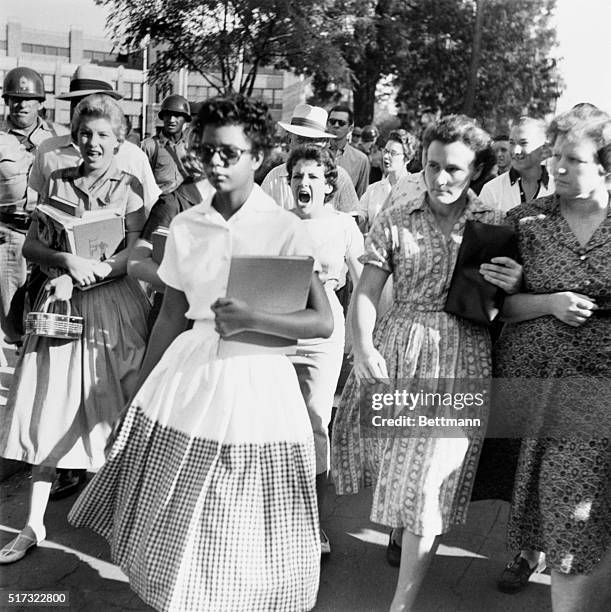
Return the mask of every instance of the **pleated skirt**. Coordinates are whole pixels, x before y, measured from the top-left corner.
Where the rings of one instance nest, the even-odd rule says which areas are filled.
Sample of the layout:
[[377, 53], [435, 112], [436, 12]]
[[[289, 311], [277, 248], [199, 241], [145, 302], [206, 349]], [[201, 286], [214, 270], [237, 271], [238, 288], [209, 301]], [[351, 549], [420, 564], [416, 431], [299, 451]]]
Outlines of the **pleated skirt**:
[[216, 359], [217, 342], [212, 323], [196, 322], [193, 329], [183, 333], [173, 342], [134, 399], [106, 463], [79, 498], [68, 517], [75, 526], [89, 526], [110, 541], [112, 559], [128, 575], [133, 590], [156, 610], [187, 611], [303, 611], [314, 607], [318, 587], [320, 560], [318, 517], [315, 489], [315, 459], [312, 432], [294, 369], [284, 355], [253, 355]]
[[[83, 337], [74, 341], [28, 335], [15, 371], [14, 380], [0, 424], [0, 453], [3, 457], [51, 467], [98, 470], [104, 462], [104, 449], [113, 424], [125, 408], [132, 393], [146, 347], [147, 331], [146, 323], [150, 305], [138, 283], [127, 276], [86, 291], [74, 290], [71, 302], [72, 314], [84, 317]], [[43, 291], [33, 309], [40, 310], [45, 297]], [[61, 306], [57, 306], [57, 312], [65, 312]]]

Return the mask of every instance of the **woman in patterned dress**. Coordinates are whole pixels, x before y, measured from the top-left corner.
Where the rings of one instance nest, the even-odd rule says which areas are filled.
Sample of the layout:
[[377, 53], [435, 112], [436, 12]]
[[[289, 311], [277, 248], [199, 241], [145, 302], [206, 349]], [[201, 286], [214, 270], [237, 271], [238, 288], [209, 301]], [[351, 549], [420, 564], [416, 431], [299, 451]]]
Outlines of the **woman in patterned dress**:
[[[105, 460], [104, 449], [113, 426], [133, 391], [145, 350], [149, 304], [138, 283], [125, 275], [128, 255], [145, 222], [141, 184], [136, 178], [118, 169], [113, 158], [126, 133], [124, 116], [118, 104], [107, 95], [91, 95], [78, 104], [72, 122], [72, 135], [81, 152], [81, 166], [58, 170], [52, 173], [41, 197], [43, 204], [48, 196], [59, 196], [85, 210], [113, 209], [123, 217], [127, 236], [125, 246], [103, 262], [64, 252], [59, 242], [52, 240], [46, 218], [36, 210], [23, 250], [25, 257], [45, 270], [50, 279], [38, 298], [33, 310], [39, 310], [49, 294], [51, 300], [69, 300], [72, 312], [84, 318], [83, 336], [75, 341], [29, 335], [26, 339], [0, 427], [0, 453], [5, 457], [33, 464], [29, 516], [22, 532], [0, 552], [0, 563], [14, 563], [45, 537], [44, 516], [56, 468], [98, 470]], [[96, 281], [111, 278], [112, 282], [95, 286]], [[88, 290], [73, 289], [73, 284]]]
[[[489, 330], [447, 313], [443, 310], [466, 219], [499, 224], [502, 214], [482, 204], [469, 189], [469, 183], [489, 142], [489, 136], [466, 116], [449, 116], [427, 127], [423, 139], [427, 192], [413, 200], [398, 203], [378, 215], [366, 243], [363, 275], [354, 295], [354, 368], [345, 387], [333, 427], [332, 452], [332, 472], [339, 494], [356, 493], [361, 486], [375, 486], [371, 520], [396, 528], [391, 536], [401, 542], [399, 578], [391, 610], [410, 610], [440, 536], [456, 523], [464, 522], [481, 441], [476, 431], [461, 431], [443, 439], [441, 430], [433, 435], [407, 427], [394, 436], [376, 439], [361, 428], [367, 415], [362, 406], [361, 380], [390, 378], [391, 388], [417, 392], [419, 388], [404, 388], [414, 379], [450, 379], [461, 379], [482, 379], [491, 375]], [[507, 291], [517, 290], [521, 267], [508, 258], [498, 258], [482, 266], [483, 277]], [[376, 307], [383, 285], [391, 273], [395, 282], [393, 306], [376, 321]]]
[[516, 228], [524, 271], [524, 292], [507, 298], [503, 314], [508, 322], [495, 349], [495, 377], [537, 379], [536, 385], [513, 385], [510, 402], [525, 409], [529, 428], [521, 445], [508, 530], [508, 544], [514, 549], [542, 550], [552, 571], [552, 606], [554, 611], [611, 610], [611, 415], [609, 408], [611, 376], [611, 278], [610, 274], [611, 248], [610, 176], [611, 168], [611, 118], [606, 113], [586, 104], [556, 118], [550, 126], [550, 140], [553, 144], [553, 173], [556, 182], [555, 193], [509, 211], [508, 220]]
[[[166, 286], [163, 304], [151, 336], [140, 376], [141, 385], [130, 406], [107, 461], [73, 507], [69, 518], [75, 525], [91, 527], [109, 540], [112, 558], [129, 577], [131, 587], [147, 603], [159, 610], [188, 611], [300, 611], [312, 609], [316, 601], [320, 564], [320, 543], [315, 487], [315, 459], [312, 430], [294, 369], [286, 355], [261, 352], [218, 358], [219, 339], [248, 329], [292, 338], [329, 337], [334, 324], [323, 287], [314, 272], [307, 308], [290, 314], [276, 315], [252, 310], [244, 302], [225, 297], [232, 255], [310, 255], [312, 250], [298, 218], [281, 208], [254, 183], [254, 176], [272, 142], [273, 126], [265, 105], [239, 95], [205, 101], [198, 116], [199, 151], [214, 193], [173, 219], [158, 274]], [[192, 329], [187, 330], [187, 319], [195, 320]]]

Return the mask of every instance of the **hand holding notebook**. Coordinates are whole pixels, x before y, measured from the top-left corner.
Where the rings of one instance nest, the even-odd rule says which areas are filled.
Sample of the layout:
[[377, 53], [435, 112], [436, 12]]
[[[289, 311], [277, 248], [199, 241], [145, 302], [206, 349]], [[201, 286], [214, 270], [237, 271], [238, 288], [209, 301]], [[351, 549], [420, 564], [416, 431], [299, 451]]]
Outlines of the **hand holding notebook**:
[[[238, 319], [242, 317], [242, 308], [245, 303], [249, 309], [275, 314], [292, 313], [306, 308], [314, 259], [307, 257], [255, 256], [232, 257], [226, 297], [235, 299], [234, 313]], [[297, 343], [294, 339], [253, 331], [241, 331], [219, 341], [218, 357], [228, 357], [238, 355], [262, 353], [285, 353]], [[232, 309], [231, 301], [220, 299], [212, 309]]]

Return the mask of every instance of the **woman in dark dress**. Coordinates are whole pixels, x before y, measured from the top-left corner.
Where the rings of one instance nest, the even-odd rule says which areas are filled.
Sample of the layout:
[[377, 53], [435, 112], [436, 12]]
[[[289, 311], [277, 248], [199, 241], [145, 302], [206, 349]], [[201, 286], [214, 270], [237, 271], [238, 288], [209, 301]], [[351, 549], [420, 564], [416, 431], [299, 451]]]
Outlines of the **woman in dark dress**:
[[609, 264], [611, 257], [611, 215], [609, 211], [609, 174], [611, 170], [611, 118], [605, 113], [593, 108], [573, 110], [554, 119], [550, 128], [557, 193], [513, 209], [507, 214], [517, 233], [524, 270], [524, 292], [507, 298], [503, 316], [509, 322], [495, 348], [496, 378], [531, 378], [528, 384], [517, 385], [513, 403], [526, 409], [528, 430], [522, 443], [508, 530], [508, 545], [513, 549], [543, 550], [552, 573], [552, 604], [554, 611], [611, 610], [611, 463], [609, 393], [611, 367], [611, 325], [608, 317], [611, 295]]

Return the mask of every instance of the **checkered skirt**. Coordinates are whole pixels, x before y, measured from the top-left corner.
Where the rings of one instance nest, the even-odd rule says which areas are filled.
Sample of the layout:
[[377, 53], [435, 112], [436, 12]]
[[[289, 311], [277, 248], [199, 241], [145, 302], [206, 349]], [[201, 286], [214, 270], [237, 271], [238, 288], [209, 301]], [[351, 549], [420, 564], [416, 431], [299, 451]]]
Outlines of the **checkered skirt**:
[[147, 603], [159, 610], [196, 611], [309, 610], [314, 606], [318, 587], [320, 558], [313, 441], [310, 425], [292, 366], [284, 356], [237, 357], [223, 360], [210, 359], [209, 345], [195, 329], [182, 335], [166, 353], [131, 405], [107, 461], [78, 500], [68, 516], [74, 526], [89, 526], [110, 541], [112, 558], [128, 576], [133, 590]]

